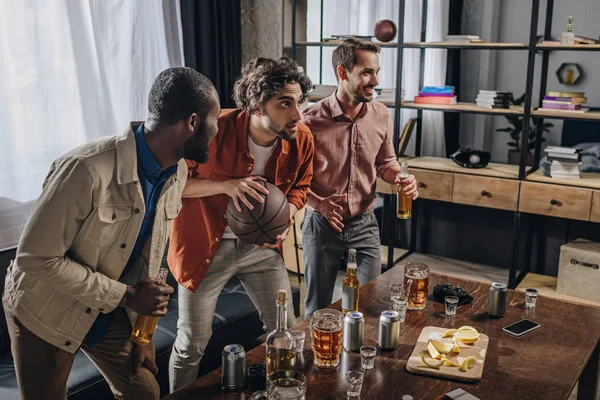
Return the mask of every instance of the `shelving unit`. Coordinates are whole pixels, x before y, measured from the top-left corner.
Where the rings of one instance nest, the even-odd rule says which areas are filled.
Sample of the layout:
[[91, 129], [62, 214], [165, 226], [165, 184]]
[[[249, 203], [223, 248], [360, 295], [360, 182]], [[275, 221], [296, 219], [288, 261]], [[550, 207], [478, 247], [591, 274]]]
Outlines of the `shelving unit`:
[[[508, 283], [510, 288], [515, 288], [528, 273], [530, 263], [526, 263], [518, 275], [522, 213], [547, 215], [569, 218], [568, 212], [570, 199], [568, 190], [578, 190], [587, 196], [584, 200], [590, 207], [588, 215], [581, 213], [570, 218], [600, 222], [600, 178], [595, 174], [583, 174], [580, 180], [553, 179], [546, 177], [538, 170], [541, 154], [542, 123], [537, 124], [533, 168], [527, 168], [527, 153], [522, 152], [518, 166], [492, 163], [481, 169], [462, 168], [449, 159], [422, 156], [422, 110], [490, 115], [522, 115], [524, 130], [521, 135], [520, 148], [526, 148], [531, 118], [541, 122], [544, 118], [600, 120], [600, 112], [576, 113], [543, 110], [532, 107], [532, 100], [536, 54], [542, 52], [539, 106], [541, 105], [547, 87], [549, 53], [553, 51], [600, 51], [600, 45], [564, 45], [551, 43], [537, 44], [537, 35], [540, 0], [531, 0], [530, 30], [528, 43], [454, 43], [426, 41], [428, 0], [422, 0], [421, 41], [403, 43], [403, 29], [399, 30], [396, 43], [379, 44], [383, 47], [396, 48], [398, 52], [396, 71], [396, 99], [382, 103], [395, 110], [394, 131], [394, 146], [398, 148], [400, 129], [400, 112], [403, 108], [417, 110], [417, 123], [415, 135], [416, 149], [414, 157], [405, 157], [421, 184], [423, 198], [514, 211], [512, 249]], [[518, 50], [527, 51], [525, 99], [523, 107], [512, 107], [508, 109], [490, 109], [479, 107], [475, 104], [462, 102], [452, 106], [444, 105], [418, 104], [408, 101], [400, 101], [401, 92], [403, 53], [404, 48], [419, 49], [421, 57], [419, 79], [419, 87], [424, 87], [425, 49], [474, 50]], [[377, 191], [385, 195], [384, 218], [388, 234], [393, 235], [396, 229], [395, 206], [395, 187], [378, 179]], [[341, 42], [295, 42], [295, 14], [292, 19], [292, 57], [296, 47], [319, 46], [337, 46]], [[554, 0], [547, 0], [544, 30], [544, 40], [550, 40]], [[420, 205], [417, 201], [413, 206], [413, 220], [411, 224], [411, 252], [415, 250]], [[546, 193], [563, 193], [564, 197], [548, 199], [548, 204], [534, 204], [536, 199], [527, 197], [529, 192], [534, 197], [536, 189]], [[460, 185], [456, 185], [457, 180], [478, 187], [501, 189], [492, 194], [486, 189], [463, 193]], [[398, 21], [404, 21], [405, 5], [408, 0], [399, 0]], [[388, 252], [388, 269], [394, 265], [393, 249], [391, 245]], [[533, 238], [531, 234], [526, 241], [526, 254], [531, 254]], [[319, 100], [330, 94], [312, 93], [311, 100]], [[503, 196], [506, 189], [515, 191], [514, 196]], [[432, 181], [433, 185], [428, 189], [424, 180]], [[430, 190], [439, 186], [441, 190]], [[294, 11], [296, 1], [292, 0]]]

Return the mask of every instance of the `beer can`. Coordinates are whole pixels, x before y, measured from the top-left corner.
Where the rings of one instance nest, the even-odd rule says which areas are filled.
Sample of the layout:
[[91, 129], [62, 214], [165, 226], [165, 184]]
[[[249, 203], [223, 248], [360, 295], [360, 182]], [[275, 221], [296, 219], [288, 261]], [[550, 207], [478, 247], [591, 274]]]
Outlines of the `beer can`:
[[399, 343], [400, 323], [399, 312], [391, 310], [382, 311], [379, 321], [379, 329], [378, 344], [381, 349], [395, 349]]
[[489, 293], [488, 310], [488, 314], [493, 317], [502, 317], [506, 314], [507, 291], [507, 285], [503, 283], [492, 283], [490, 287]]
[[240, 390], [244, 388], [246, 377], [246, 354], [243, 346], [236, 344], [231, 344], [224, 347], [222, 354], [222, 381], [223, 387], [229, 390]]
[[343, 347], [348, 351], [358, 351], [363, 344], [364, 336], [364, 318], [362, 312], [348, 312], [344, 318], [343, 337]]

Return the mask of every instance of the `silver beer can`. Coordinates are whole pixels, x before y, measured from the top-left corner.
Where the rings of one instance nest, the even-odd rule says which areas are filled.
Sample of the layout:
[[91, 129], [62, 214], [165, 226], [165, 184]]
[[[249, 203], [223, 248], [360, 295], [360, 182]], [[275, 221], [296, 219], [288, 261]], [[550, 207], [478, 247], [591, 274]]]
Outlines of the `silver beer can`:
[[490, 316], [499, 318], [504, 316], [506, 312], [507, 294], [507, 285], [503, 283], [492, 283], [490, 287], [489, 294], [488, 309], [488, 313]]
[[362, 312], [348, 312], [344, 318], [343, 337], [343, 347], [348, 351], [358, 351], [363, 344], [364, 336], [364, 318]]
[[243, 346], [236, 344], [231, 344], [224, 347], [222, 354], [222, 381], [223, 387], [229, 390], [240, 390], [244, 388], [246, 377], [246, 354]]
[[395, 349], [399, 343], [400, 323], [399, 312], [391, 310], [382, 311], [379, 321], [379, 329], [378, 344], [381, 349]]

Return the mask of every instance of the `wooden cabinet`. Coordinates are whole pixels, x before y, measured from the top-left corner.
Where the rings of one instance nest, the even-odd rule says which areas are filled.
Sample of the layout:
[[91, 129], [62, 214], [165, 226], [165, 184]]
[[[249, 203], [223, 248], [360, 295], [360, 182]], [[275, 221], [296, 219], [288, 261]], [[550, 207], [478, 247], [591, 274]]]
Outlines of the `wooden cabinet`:
[[452, 202], [483, 207], [513, 211], [517, 210], [519, 191], [519, 181], [513, 180], [459, 174], [455, 174], [454, 179]]
[[593, 222], [600, 222], [600, 190], [594, 190], [593, 193], [592, 197], [592, 201], [590, 217], [590, 221]]
[[589, 221], [592, 202], [592, 190], [589, 189], [531, 182], [522, 182], [521, 187], [519, 211], [523, 212], [578, 220]]
[[415, 176], [418, 183], [418, 189], [420, 198], [434, 200], [449, 202], [452, 200], [452, 195], [454, 175], [450, 173], [415, 169], [411, 171]]

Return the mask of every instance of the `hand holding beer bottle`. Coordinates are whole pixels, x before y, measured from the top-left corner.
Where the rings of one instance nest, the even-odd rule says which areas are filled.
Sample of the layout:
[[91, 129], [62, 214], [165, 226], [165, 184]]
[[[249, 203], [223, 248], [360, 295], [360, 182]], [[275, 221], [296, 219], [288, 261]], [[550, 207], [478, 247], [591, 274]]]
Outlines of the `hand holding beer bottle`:
[[[166, 280], [168, 273], [168, 268], [161, 268], [157, 277], [154, 281], [155, 286], [159, 286], [157, 294], [151, 302], [154, 303], [155, 310], [147, 315], [138, 314], [131, 336], [131, 340], [139, 345], [146, 345], [151, 342], [152, 337], [157, 325], [159, 316], [165, 315], [169, 297], [173, 290], [170, 286], [166, 285]], [[132, 307], [129, 307], [135, 311], [137, 310]]]
[[397, 217], [401, 219], [410, 219], [412, 212], [412, 201], [419, 197], [416, 188], [416, 182], [414, 176], [409, 174], [407, 165], [404, 161], [400, 163], [401, 171], [397, 176], [395, 182], [397, 185]]

